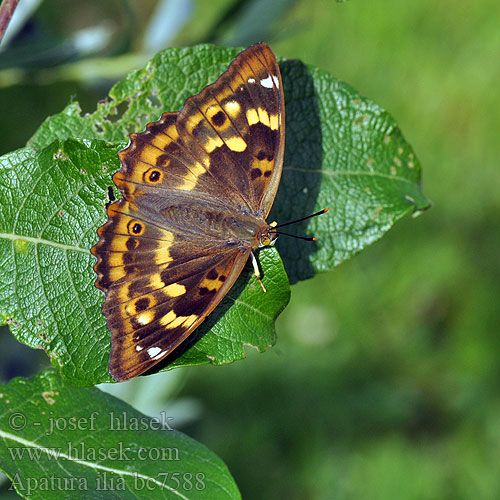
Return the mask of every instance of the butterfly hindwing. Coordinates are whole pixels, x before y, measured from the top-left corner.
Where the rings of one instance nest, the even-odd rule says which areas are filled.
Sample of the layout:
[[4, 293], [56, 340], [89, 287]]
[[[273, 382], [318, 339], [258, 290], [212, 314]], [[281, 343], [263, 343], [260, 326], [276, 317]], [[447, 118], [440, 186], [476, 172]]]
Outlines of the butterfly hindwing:
[[105, 225], [100, 228], [98, 232], [100, 239], [92, 251], [99, 258], [95, 267], [98, 277], [95, 285], [107, 294], [112, 286], [117, 287], [122, 283], [129, 281], [138, 276], [146, 276], [163, 268], [171, 262], [173, 258], [170, 253], [171, 246], [173, 242], [173, 234], [165, 229], [146, 223], [138, 217], [130, 203], [123, 198], [109, 206], [108, 211], [109, 218]]
[[248, 254], [233, 252], [206, 256], [177, 265], [169, 273], [168, 269], [148, 276], [147, 280], [138, 279], [127, 284], [130, 299], [120, 303], [108, 304], [105, 311], [108, 318], [108, 327], [112, 333], [112, 346], [109, 368], [113, 377], [118, 380], [128, 379], [147, 370], [172, 351], [190, 335], [226, 294], [240, 273], [248, 257]]
[[123, 199], [114, 203], [108, 208], [109, 220], [99, 231], [100, 239], [92, 252], [99, 258], [95, 268], [98, 275], [96, 286], [107, 293], [103, 309], [112, 338], [112, 347], [109, 366], [110, 372], [116, 380], [124, 380], [139, 374], [151, 367], [177, 347], [204, 319], [216, 306], [225, 295], [239, 275], [248, 258], [249, 250], [239, 249], [205, 237], [194, 238], [183, 231], [168, 230], [153, 223], [148, 211], [140, 211], [129, 201]]

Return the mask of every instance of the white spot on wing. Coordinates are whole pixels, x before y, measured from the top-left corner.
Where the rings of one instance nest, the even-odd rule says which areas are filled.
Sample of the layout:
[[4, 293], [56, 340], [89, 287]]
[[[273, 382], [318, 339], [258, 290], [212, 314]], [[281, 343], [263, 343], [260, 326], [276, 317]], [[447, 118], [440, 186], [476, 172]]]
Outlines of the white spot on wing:
[[143, 350], [143, 347], [139, 345], [137, 345], [135, 349], [137, 350], [135, 351], [139, 351]]
[[276, 75], [272, 75], [272, 78], [276, 87], [279, 89], [279, 80], [277, 76]]
[[156, 356], [161, 352], [161, 348], [157, 347], [152, 347], [147, 350], [149, 356], [152, 358]]
[[252, 84], [255, 83], [255, 79], [253, 78], [248, 78], [247, 82]]
[[260, 84], [265, 87], [268, 88], [273, 88], [273, 81], [271, 75], [268, 75], [268, 77], [264, 79], [260, 80]]

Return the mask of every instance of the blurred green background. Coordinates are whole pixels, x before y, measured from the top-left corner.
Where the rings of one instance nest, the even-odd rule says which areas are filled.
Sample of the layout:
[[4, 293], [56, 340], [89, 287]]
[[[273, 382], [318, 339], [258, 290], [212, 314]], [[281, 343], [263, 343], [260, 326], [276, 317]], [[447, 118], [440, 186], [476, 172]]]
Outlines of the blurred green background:
[[[60, 111], [71, 99], [80, 101], [84, 112], [91, 111], [115, 81], [163, 48], [204, 42], [240, 46], [266, 39], [278, 55], [298, 59], [329, 71], [392, 113], [422, 163], [424, 193], [434, 201], [434, 208], [415, 219], [403, 219], [381, 240], [335, 270], [293, 286], [291, 303], [277, 321], [278, 345], [261, 355], [249, 350], [247, 359], [228, 366], [192, 368], [148, 377], [112, 389], [149, 415], [162, 410], [175, 417], [176, 427], [208, 446], [227, 463], [245, 499], [500, 499], [500, 97], [500, 19], [497, 2], [365, 0], [192, 1], [82, 1], [67, 10], [65, 0], [41, 2], [0, 55], [0, 154], [23, 146], [47, 115]], [[19, 345], [4, 328], [1, 336], [0, 372], [3, 378], [36, 373], [47, 363], [42, 354]]]

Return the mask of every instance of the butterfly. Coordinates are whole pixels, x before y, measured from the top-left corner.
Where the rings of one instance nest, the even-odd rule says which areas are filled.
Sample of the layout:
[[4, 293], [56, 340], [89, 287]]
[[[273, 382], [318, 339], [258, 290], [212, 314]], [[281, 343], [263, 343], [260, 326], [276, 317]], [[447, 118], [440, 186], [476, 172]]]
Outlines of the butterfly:
[[146, 372], [177, 348], [210, 314], [232, 287], [251, 255], [257, 271], [252, 249], [273, 244], [277, 237], [276, 223], [268, 224], [266, 220], [276, 195], [282, 171], [285, 142], [285, 117], [283, 87], [277, 59], [267, 44], [259, 43], [242, 51], [215, 82], [187, 100], [180, 112], [165, 112], [158, 121], [148, 124], [144, 132], [131, 134], [129, 146], [118, 153], [122, 167], [112, 178], [124, 197], [108, 206], [106, 223], [98, 229], [99, 240], [91, 251], [98, 260], [94, 268], [97, 275], [95, 285], [106, 294], [102, 310], [112, 335], [109, 370], [114, 380], [123, 381]]

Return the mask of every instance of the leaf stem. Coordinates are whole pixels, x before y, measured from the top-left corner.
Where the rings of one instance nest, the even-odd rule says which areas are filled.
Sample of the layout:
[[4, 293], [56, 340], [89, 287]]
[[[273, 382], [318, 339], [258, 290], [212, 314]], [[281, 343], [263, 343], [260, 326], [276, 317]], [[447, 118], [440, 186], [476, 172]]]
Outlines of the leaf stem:
[[3, 0], [0, 6], [0, 44], [11, 20], [15, 10], [20, 0]]

